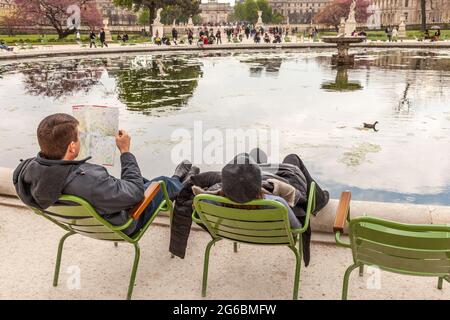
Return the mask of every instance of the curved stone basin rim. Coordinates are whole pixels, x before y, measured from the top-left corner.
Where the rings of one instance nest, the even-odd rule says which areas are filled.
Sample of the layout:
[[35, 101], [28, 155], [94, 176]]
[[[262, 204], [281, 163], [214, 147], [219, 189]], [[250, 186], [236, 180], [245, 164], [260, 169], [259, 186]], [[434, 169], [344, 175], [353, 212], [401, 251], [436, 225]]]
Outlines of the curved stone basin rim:
[[363, 42], [366, 38], [367, 37], [361, 36], [354, 36], [350, 37], [346, 36], [341, 37], [339, 36], [326, 36], [321, 38], [323, 42], [327, 43], [344, 44], [359, 43]]

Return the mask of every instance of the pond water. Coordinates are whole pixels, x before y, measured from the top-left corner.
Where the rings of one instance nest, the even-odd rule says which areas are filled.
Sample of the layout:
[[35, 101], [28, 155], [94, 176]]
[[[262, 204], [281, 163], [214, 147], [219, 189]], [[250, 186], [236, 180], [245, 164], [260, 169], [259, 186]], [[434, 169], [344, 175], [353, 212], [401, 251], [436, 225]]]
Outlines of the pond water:
[[[144, 176], [170, 175], [176, 165], [171, 154], [180, 141], [173, 133], [183, 127], [193, 134], [200, 126], [203, 132], [213, 128], [225, 133], [226, 129], [256, 129], [260, 132], [276, 132], [278, 139], [277, 150], [281, 157], [289, 153], [299, 153], [321, 186], [329, 190], [333, 198], [337, 198], [342, 190], [352, 190], [354, 199], [366, 200], [450, 205], [450, 50], [370, 50], [358, 49], [354, 68], [337, 68], [331, 66], [332, 50], [254, 51], [129, 55], [26, 61], [0, 64], [0, 147], [0, 167], [15, 167], [20, 159], [34, 156], [38, 150], [35, 132], [38, 123], [44, 116], [58, 112], [72, 113], [72, 106], [78, 104], [108, 105], [120, 108], [120, 125], [132, 134], [132, 151], [137, 155]], [[203, 171], [220, 169], [229, 158], [224, 155], [222, 163], [211, 163], [201, 158], [193, 159]], [[362, 128], [363, 124], [376, 122], [376, 130]], [[120, 172], [117, 164], [109, 170], [115, 175]]]

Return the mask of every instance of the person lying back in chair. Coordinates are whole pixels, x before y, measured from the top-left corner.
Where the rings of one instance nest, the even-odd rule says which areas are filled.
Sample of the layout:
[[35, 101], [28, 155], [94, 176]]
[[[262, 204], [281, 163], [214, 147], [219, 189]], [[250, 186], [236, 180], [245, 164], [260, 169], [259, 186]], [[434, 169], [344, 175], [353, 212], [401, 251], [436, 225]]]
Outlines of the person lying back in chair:
[[[189, 162], [185, 161], [178, 165], [172, 178], [163, 176], [150, 180], [142, 177], [136, 158], [130, 151], [130, 137], [124, 130], [120, 130], [116, 137], [116, 144], [121, 154], [121, 180], [110, 175], [105, 167], [87, 162], [90, 158], [75, 161], [80, 151], [80, 142], [78, 128], [79, 123], [72, 115], [60, 113], [51, 115], [42, 120], [37, 129], [37, 137], [40, 148], [40, 152], [35, 157], [22, 161], [15, 170], [13, 176], [13, 181], [18, 195], [26, 205], [44, 210], [57, 202], [60, 196], [64, 194], [78, 196], [89, 202], [101, 216], [114, 225], [123, 225], [128, 219], [128, 211], [144, 198], [144, 191], [154, 182], [162, 180], [166, 183], [169, 198], [174, 199], [181, 188], [184, 180], [198, 169]], [[161, 189], [137, 221], [124, 230], [127, 235], [132, 236], [151, 218], [163, 198], [163, 193]]]
[[[262, 182], [262, 175], [260, 167], [253, 159], [250, 155], [244, 153], [236, 156], [231, 162], [224, 166], [221, 172], [221, 188], [217, 188], [213, 191], [205, 191], [196, 186], [192, 186], [194, 194], [206, 193], [219, 195], [227, 198], [236, 203], [242, 204], [253, 200], [266, 199], [274, 200], [284, 205], [288, 210], [288, 217], [290, 222], [291, 228], [301, 228], [302, 225], [291, 208], [298, 200], [299, 196], [298, 191], [290, 185], [281, 181], [277, 182], [277, 186], [284, 189], [285, 198], [272, 194], [265, 189], [264, 185], [268, 181]], [[289, 199], [290, 205], [286, 199]]]

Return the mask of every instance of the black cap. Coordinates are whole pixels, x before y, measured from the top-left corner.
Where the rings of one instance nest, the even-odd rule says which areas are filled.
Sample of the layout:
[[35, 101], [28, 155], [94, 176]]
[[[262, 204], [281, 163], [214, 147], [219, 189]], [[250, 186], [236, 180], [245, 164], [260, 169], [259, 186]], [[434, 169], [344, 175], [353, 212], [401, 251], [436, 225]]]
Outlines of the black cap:
[[222, 169], [222, 190], [225, 196], [234, 202], [243, 203], [257, 199], [261, 193], [262, 180], [260, 168], [247, 153], [238, 155]]

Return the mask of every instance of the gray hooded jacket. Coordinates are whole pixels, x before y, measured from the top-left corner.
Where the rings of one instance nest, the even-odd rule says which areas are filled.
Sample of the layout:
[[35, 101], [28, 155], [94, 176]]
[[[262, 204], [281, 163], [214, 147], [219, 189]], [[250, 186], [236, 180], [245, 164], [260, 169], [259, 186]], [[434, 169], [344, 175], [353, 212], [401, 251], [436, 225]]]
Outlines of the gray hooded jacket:
[[105, 168], [99, 165], [88, 163], [89, 158], [78, 161], [50, 160], [43, 157], [39, 154], [35, 157], [22, 161], [15, 170], [13, 176], [13, 181], [17, 192], [22, 201], [27, 205], [44, 210], [56, 203], [62, 194], [74, 195], [82, 198], [89, 202], [104, 218], [113, 224], [118, 225], [125, 223], [128, 219], [127, 211], [144, 198], [144, 181], [134, 155], [130, 153], [123, 153], [120, 158], [121, 162], [121, 180], [111, 176]]

